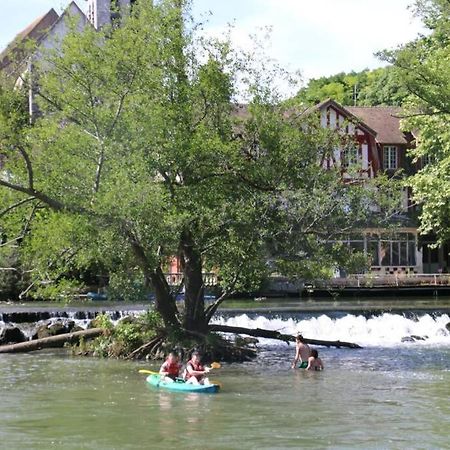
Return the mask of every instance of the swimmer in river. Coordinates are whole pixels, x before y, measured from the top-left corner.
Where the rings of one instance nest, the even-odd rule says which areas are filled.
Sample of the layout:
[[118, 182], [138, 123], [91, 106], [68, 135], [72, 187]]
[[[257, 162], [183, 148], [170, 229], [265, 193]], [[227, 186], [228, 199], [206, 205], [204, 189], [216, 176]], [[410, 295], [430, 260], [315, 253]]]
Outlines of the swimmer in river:
[[291, 366], [293, 369], [297, 367], [297, 363], [300, 361], [298, 368], [306, 368], [308, 365], [308, 360], [311, 355], [311, 351], [310, 347], [306, 344], [302, 335], [298, 334], [296, 338], [296, 352], [294, 360]]
[[312, 350], [311, 351], [311, 355], [308, 359], [308, 364], [306, 368], [306, 370], [311, 370], [320, 371], [324, 369], [323, 363], [321, 359], [321, 358], [318, 357], [318, 351], [314, 349]]

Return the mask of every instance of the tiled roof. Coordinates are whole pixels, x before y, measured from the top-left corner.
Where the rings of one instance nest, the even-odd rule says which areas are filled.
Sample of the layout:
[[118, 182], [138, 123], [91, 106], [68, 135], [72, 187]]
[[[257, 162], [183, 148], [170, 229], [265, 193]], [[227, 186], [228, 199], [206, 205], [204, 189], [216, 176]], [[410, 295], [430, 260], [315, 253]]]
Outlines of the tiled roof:
[[400, 107], [386, 107], [382, 106], [370, 107], [359, 107], [347, 106], [344, 108], [360, 119], [377, 132], [376, 138], [379, 143], [384, 144], [408, 144], [410, 141], [405, 133], [400, 130], [400, 117], [402, 111]]
[[11, 55], [20, 54], [23, 50], [22, 45], [31, 40], [38, 41], [40, 40], [59, 18], [59, 16], [53, 8], [44, 15], [38, 18], [29, 25], [23, 30], [17, 34], [13, 41], [0, 53], [0, 70], [8, 66], [12, 61]]

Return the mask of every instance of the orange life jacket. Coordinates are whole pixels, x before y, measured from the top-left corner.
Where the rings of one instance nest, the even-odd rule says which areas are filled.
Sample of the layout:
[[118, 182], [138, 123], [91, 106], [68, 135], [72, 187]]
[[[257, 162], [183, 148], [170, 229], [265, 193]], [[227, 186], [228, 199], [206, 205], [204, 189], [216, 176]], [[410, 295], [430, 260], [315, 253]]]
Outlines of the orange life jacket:
[[169, 377], [174, 378], [178, 377], [179, 375], [179, 371], [180, 367], [178, 363], [177, 362], [169, 363], [169, 361], [166, 361], [163, 365], [162, 367], [164, 372], [167, 372]]
[[[195, 364], [191, 359], [187, 364], [186, 366], [189, 367], [189, 366], [195, 371], [204, 371], [204, 367], [201, 363]], [[184, 378], [186, 381], [190, 378], [194, 376], [196, 377], [199, 382], [203, 377], [203, 375], [191, 375], [187, 369], [186, 369], [184, 374]]]

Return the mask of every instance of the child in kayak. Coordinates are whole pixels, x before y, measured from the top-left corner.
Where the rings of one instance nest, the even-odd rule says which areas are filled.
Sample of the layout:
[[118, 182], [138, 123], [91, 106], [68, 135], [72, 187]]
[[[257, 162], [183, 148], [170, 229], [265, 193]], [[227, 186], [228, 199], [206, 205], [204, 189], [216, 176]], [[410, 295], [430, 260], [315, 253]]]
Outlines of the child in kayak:
[[169, 383], [173, 382], [178, 378], [181, 367], [178, 360], [178, 356], [175, 352], [170, 352], [166, 360], [162, 365], [160, 369], [159, 374], [164, 377], [163, 381]]
[[308, 359], [311, 355], [311, 351], [310, 347], [306, 344], [302, 335], [298, 334], [296, 338], [296, 352], [294, 360], [291, 366], [293, 369], [297, 367], [297, 363], [300, 361], [298, 368], [306, 368], [308, 365]]
[[186, 365], [186, 368], [184, 374], [184, 378], [186, 383], [197, 385], [199, 384], [208, 385], [210, 384], [209, 380], [205, 376], [210, 370], [208, 367], [204, 367], [201, 363], [201, 357], [199, 352], [193, 352], [190, 359]]
[[308, 359], [308, 364], [306, 368], [306, 370], [311, 370], [320, 371], [324, 368], [322, 360], [318, 357], [318, 351], [314, 349], [312, 350], [311, 351], [311, 355]]

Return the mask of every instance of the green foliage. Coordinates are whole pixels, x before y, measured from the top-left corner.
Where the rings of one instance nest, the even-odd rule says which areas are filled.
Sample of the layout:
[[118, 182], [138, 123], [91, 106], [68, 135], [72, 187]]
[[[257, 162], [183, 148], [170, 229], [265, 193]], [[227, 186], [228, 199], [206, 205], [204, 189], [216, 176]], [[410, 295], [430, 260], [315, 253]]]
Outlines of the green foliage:
[[92, 320], [91, 325], [95, 328], [102, 328], [106, 330], [111, 330], [113, 329], [113, 325], [108, 314], [106, 313], [102, 313], [104, 314], [99, 314]]
[[113, 301], [118, 300], [131, 301], [129, 302], [146, 300], [149, 293], [147, 288], [143, 282], [142, 275], [137, 266], [123, 271], [117, 271], [110, 274], [108, 286], [108, 299]]
[[152, 309], [148, 309], [146, 312], [139, 316], [139, 321], [141, 322], [144, 329], [153, 330], [157, 330], [162, 328], [163, 326], [163, 321], [160, 314], [156, 311]]
[[366, 69], [360, 72], [342, 73], [327, 77], [322, 77], [318, 79], [311, 79], [306, 87], [302, 88], [297, 95], [298, 99], [304, 103], [310, 105], [318, 103], [329, 98], [331, 98], [343, 105], [355, 105], [355, 100], [357, 106], [398, 106], [402, 104], [408, 94], [401, 81], [400, 77], [400, 73], [395, 67], [387, 66], [387, 67], [371, 70]]
[[144, 313], [136, 317], [127, 317], [121, 320], [114, 327], [107, 313], [98, 315], [92, 322], [92, 326], [102, 328], [109, 331], [90, 343], [84, 343], [84, 348], [79, 350], [89, 352], [97, 356], [106, 357], [125, 357], [142, 345], [149, 341], [159, 333], [163, 327], [163, 323], [160, 315], [155, 310], [149, 310]]
[[[223, 291], [253, 290], [271, 270], [268, 259], [297, 263], [298, 275], [315, 271], [329, 274], [341, 259], [339, 247], [330, 252], [328, 243], [353, 226], [364, 227], [371, 215], [370, 204], [378, 200], [369, 184], [343, 183], [339, 168], [326, 171], [319, 164], [321, 152], [330, 153], [340, 142], [337, 134], [323, 129], [311, 118], [292, 113], [302, 107], [296, 99], [285, 105], [273, 86], [282, 72], [267, 68], [257, 70], [251, 57], [235, 53], [227, 39], [219, 41], [199, 37], [196, 24], [189, 21], [189, 9], [181, 2], [140, 0], [123, 26], [95, 32], [90, 26], [81, 34], [73, 32], [65, 39], [60, 50], [46, 54], [38, 70], [42, 115], [31, 128], [22, 127], [20, 139], [5, 141], [8, 151], [5, 169], [9, 175], [0, 177], [0, 194], [10, 202], [30, 196], [30, 204], [12, 209], [11, 225], [31, 217], [20, 252], [31, 273], [35, 295], [55, 297], [74, 292], [67, 280], [87, 281], [97, 274], [108, 274], [113, 298], [137, 299], [152, 284], [160, 282], [156, 304], [167, 325], [175, 323], [180, 315], [160, 276], [168, 259], [181, 253], [199, 256], [194, 276], [204, 267], [217, 271]], [[134, 325], [122, 328], [118, 346], [138, 345]], [[190, 310], [203, 312], [201, 285]], [[248, 105], [237, 112], [236, 99], [249, 99]], [[350, 86], [357, 78], [356, 74], [343, 77]]]
[[18, 270], [19, 265], [17, 252], [16, 249], [9, 247], [0, 247], [0, 267], [5, 269], [0, 271], [0, 299], [5, 300], [9, 300], [15, 298], [19, 293], [17, 290], [20, 280], [20, 276]]
[[410, 180], [415, 200], [421, 205], [421, 229], [423, 233], [434, 233], [442, 241], [450, 239], [450, 181], [448, 176], [450, 165], [450, 134], [448, 125], [450, 120], [450, 4], [444, 0], [421, 0], [416, 2], [416, 11], [429, 29], [429, 33], [395, 51], [386, 51], [383, 56], [399, 70], [404, 87], [410, 94], [409, 100], [406, 106], [407, 119], [403, 121], [403, 129], [415, 131], [417, 147], [411, 152], [416, 161], [426, 162], [425, 167]]

